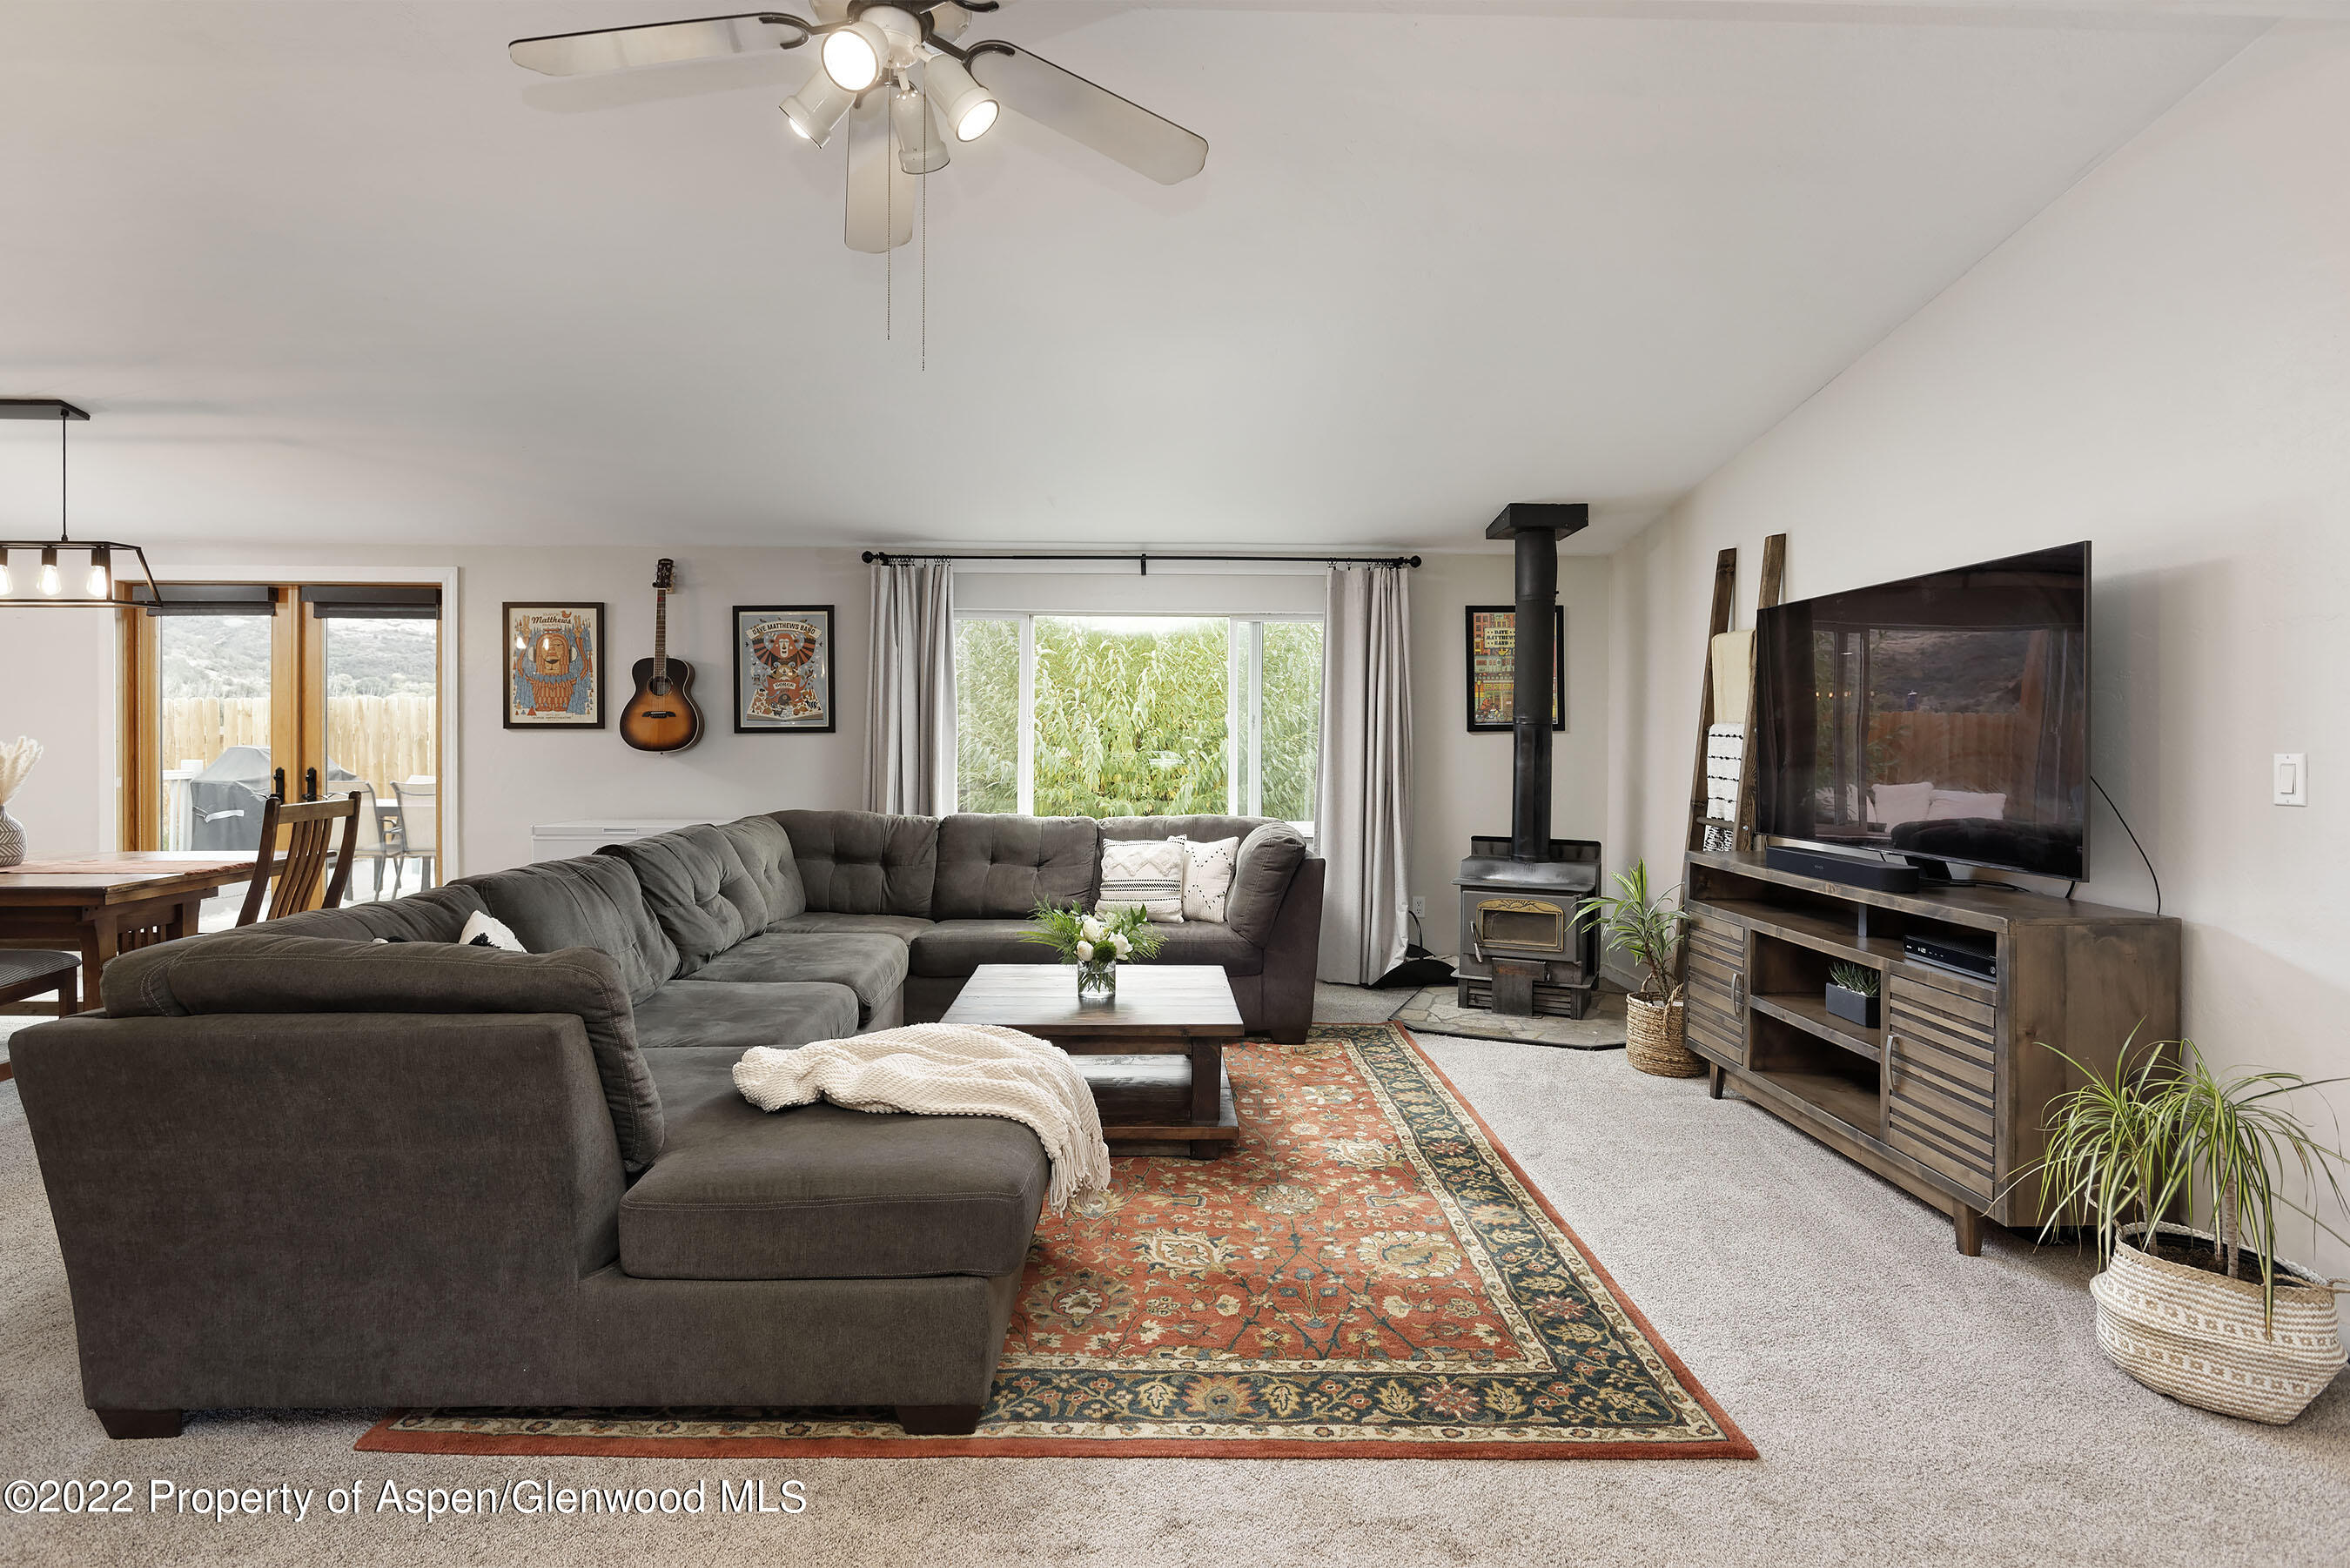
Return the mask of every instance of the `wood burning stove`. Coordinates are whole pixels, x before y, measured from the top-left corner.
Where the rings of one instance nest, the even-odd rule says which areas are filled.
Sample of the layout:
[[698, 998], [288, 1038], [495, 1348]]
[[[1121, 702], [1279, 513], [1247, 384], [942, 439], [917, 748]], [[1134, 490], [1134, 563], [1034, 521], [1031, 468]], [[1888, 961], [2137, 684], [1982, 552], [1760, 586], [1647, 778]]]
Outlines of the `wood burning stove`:
[[1602, 848], [1597, 842], [1551, 838], [1553, 615], [1556, 594], [1556, 539], [1587, 525], [1586, 505], [1513, 504], [1488, 526], [1487, 537], [1514, 542], [1516, 597], [1513, 713], [1513, 761], [1512, 835], [1474, 837], [1454, 884], [1461, 893], [1456, 995], [1460, 1004], [1518, 1015], [1546, 1013], [1583, 1018], [1593, 1005], [1599, 976], [1596, 934], [1575, 919], [1579, 905], [1599, 889]]

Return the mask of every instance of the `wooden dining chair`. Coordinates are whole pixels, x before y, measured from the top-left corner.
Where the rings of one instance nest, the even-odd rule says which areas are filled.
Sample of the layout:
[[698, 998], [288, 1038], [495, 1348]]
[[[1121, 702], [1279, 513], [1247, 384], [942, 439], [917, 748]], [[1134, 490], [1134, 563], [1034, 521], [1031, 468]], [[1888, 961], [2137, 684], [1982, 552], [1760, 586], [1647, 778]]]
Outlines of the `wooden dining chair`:
[[[355, 794], [317, 802], [286, 803], [271, 798], [264, 810], [255, 870], [236, 923], [239, 927], [321, 908], [338, 908], [348, 886], [355, 859], [361, 800]], [[329, 878], [328, 867], [334, 823], [343, 823], [340, 848]], [[287, 828], [287, 841], [281, 859], [276, 848], [279, 827]], [[269, 903], [266, 917], [261, 912], [265, 895]]]
[[[57, 993], [58, 1017], [68, 1016], [78, 1011], [78, 977], [83, 961], [79, 952], [0, 950], [0, 1003], [11, 1003], [50, 992]], [[13, 1063], [0, 1060], [0, 1082], [13, 1076]]]

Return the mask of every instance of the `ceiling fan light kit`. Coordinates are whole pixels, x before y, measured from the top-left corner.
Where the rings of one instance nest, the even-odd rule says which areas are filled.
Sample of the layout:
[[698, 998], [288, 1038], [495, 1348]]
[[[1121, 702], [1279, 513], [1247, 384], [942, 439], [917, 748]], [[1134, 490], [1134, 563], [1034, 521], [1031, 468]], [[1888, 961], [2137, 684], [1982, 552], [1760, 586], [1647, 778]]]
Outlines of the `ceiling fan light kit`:
[[[911, 225], [899, 220], [898, 178], [927, 175], [948, 166], [950, 146], [983, 136], [1007, 109], [1025, 116], [1161, 183], [1173, 184], [1201, 172], [1209, 149], [1205, 140], [1107, 89], [1003, 41], [956, 44], [973, 14], [998, 10], [1002, 0], [906, 0], [879, 4], [815, 0], [820, 22], [772, 11], [517, 39], [508, 47], [515, 63], [545, 75], [574, 76], [795, 48], [816, 39], [817, 69], [780, 108], [795, 135], [824, 147], [845, 119], [852, 125], [845, 236], [851, 248], [881, 253], [910, 241]], [[879, 156], [865, 156], [861, 141], [881, 141]], [[889, 93], [886, 105], [866, 95]]]
[[827, 72], [819, 70], [795, 94], [779, 106], [793, 131], [819, 148], [826, 145], [856, 96], [837, 85]]
[[971, 141], [983, 134], [995, 123], [1000, 107], [994, 98], [980, 86], [959, 61], [942, 55], [931, 60], [925, 67], [925, 90], [958, 141]]

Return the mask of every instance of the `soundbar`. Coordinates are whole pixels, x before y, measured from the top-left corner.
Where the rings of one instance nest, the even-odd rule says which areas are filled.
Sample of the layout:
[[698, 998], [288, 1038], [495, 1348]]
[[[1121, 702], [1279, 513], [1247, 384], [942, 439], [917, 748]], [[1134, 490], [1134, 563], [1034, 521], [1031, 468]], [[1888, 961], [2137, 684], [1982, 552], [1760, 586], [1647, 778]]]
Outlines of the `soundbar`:
[[1910, 894], [1918, 891], [1919, 875], [1915, 867], [1877, 859], [1866, 859], [1775, 844], [1765, 851], [1768, 868], [1886, 893]]

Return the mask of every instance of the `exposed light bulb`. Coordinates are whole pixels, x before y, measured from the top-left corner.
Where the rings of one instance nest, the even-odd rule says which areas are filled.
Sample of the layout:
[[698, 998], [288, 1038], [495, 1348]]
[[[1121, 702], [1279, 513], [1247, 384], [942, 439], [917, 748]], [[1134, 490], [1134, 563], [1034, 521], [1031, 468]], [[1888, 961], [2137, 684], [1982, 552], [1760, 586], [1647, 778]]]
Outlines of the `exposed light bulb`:
[[836, 85], [853, 94], [871, 88], [880, 78], [888, 45], [885, 33], [871, 22], [858, 19], [826, 36], [820, 57], [824, 71]]
[[106, 546], [92, 548], [86, 586], [88, 597], [93, 598], [111, 597], [110, 566], [110, 552]]
[[949, 57], [938, 56], [925, 64], [925, 88], [956, 140], [966, 142], [976, 139], [993, 126], [1001, 109], [996, 99], [976, 82], [962, 64]]
[[38, 585], [39, 592], [45, 596], [55, 597], [61, 593], [61, 581], [57, 563], [57, 554], [54, 546], [45, 546], [42, 551]]

